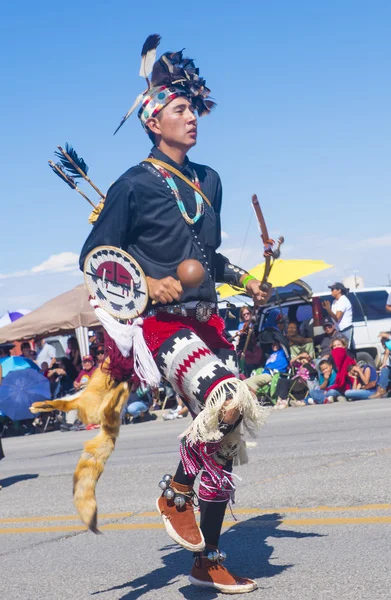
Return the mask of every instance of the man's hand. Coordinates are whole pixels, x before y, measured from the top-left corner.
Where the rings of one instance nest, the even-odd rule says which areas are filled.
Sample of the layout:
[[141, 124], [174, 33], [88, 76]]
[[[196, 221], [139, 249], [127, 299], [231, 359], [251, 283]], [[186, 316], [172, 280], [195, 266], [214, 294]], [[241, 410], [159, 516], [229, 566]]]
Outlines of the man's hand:
[[265, 291], [261, 290], [261, 281], [254, 279], [250, 279], [247, 283], [245, 288], [248, 294], [253, 298], [254, 304], [259, 306], [267, 303], [270, 298], [272, 294], [272, 288], [271, 284], [267, 283], [268, 289], [269, 290]]
[[326, 300], [322, 302], [322, 304], [323, 308], [327, 311], [330, 311], [331, 310], [331, 306], [330, 301]]
[[166, 304], [174, 301], [179, 301], [183, 291], [181, 283], [177, 280], [170, 276], [162, 279], [156, 279], [149, 277], [147, 277], [148, 290], [150, 298], [156, 303]]

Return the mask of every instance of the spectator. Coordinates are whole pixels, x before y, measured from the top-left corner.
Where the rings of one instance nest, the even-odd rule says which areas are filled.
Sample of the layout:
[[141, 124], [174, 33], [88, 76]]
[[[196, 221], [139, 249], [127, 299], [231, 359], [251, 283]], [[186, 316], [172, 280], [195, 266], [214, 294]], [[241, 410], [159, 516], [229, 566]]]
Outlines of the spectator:
[[77, 340], [75, 336], [70, 336], [67, 341], [67, 356], [74, 366], [78, 372], [81, 370], [81, 360], [79, 346]]
[[352, 306], [350, 301], [347, 297], [349, 291], [341, 282], [337, 282], [330, 286], [329, 287], [334, 300], [331, 306], [329, 301], [324, 301], [322, 304], [329, 316], [333, 321], [336, 327], [348, 340], [348, 348], [354, 351], [355, 347], [354, 341], [353, 316]]
[[326, 316], [323, 323], [323, 327], [325, 334], [324, 338], [320, 344], [320, 352], [321, 358], [328, 358], [331, 354], [331, 344], [334, 339], [338, 336], [338, 332], [336, 328], [332, 319]]
[[11, 350], [15, 347], [14, 344], [6, 343], [0, 345], [0, 358], [6, 358], [11, 356]]
[[249, 377], [252, 371], [259, 367], [261, 363], [263, 355], [261, 348], [257, 343], [257, 339], [253, 328], [253, 324], [251, 320], [252, 314], [251, 310], [246, 306], [242, 306], [240, 313], [240, 318], [244, 320], [239, 325], [237, 335], [240, 337], [237, 345], [237, 351], [239, 362], [240, 371], [243, 372], [246, 377]]
[[317, 404], [330, 403], [334, 402], [334, 398], [340, 395], [337, 390], [330, 387], [335, 384], [336, 378], [336, 372], [331, 361], [327, 359], [323, 359], [319, 364], [320, 375], [319, 378], [319, 386], [314, 389], [310, 390], [309, 396], [307, 400], [307, 404]]
[[388, 392], [387, 391], [390, 375], [390, 360], [391, 338], [391, 333], [382, 332], [380, 333], [381, 341], [384, 351], [379, 371], [378, 386], [375, 393], [370, 396], [370, 398], [378, 398], [387, 397]]
[[391, 294], [389, 294], [387, 299], [385, 308], [387, 312], [391, 312]]
[[272, 378], [271, 372], [276, 371], [283, 373], [287, 371], [289, 365], [288, 360], [284, 351], [279, 343], [275, 342], [272, 345], [272, 353], [267, 360], [263, 369], [262, 372], [246, 379], [245, 381], [249, 388], [253, 390], [255, 394], [260, 387], [270, 382]]
[[238, 327], [238, 333], [240, 333], [243, 329], [246, 323], [248, 323], [247, 324], [251, 322], [251, 319], [252, 313], [250, 309], [247, 305], [245, 305], [240, 308], [239, 315], [239, 319], [240, 321]]
[[377, 373], [375, 367], [367, 364], [359, 365], [358, 364], [354, 365], [353, 364], [348, 366], [348, 374], [353, 380], [353, 388], [345, 391], [345, 397], [349, 400], [357, 400], [370, 398], [377, 385]]
[[97, 368], [101, 366], [103, 363], [105, 359], [105, 353], [104, 346], [101, 345], [97, 347], [96, 352], [96, 364]]
[[95, 370], [93, 357], [91, 355], [83, 356], [82, 365], [82, 369], [77, 376], [74, 382], [74, 388], [77, 390], [84, 388], [87, 386], [90, 379]]
[[277, 381], [276, 391], [278, 398], [276, 407], [281, 408], [286, 407], [288, 403], [292, 406], [297, 407], [306, 405], [305, 399], [311, 389], [314, 389], [317, 381], [317, 371], [311, 357], [307, 352], [303, 352], [290, 362], [294, 370], [294, 374], [288, 378], [282, 377]]
[[23, 342], [21, 345], [21, 357], [27, 358], [31, 360], [31, 346], [29, 342]]
[[179, 419], [184, 418], [189, 413], [188, 409], [181, 398], [177, 394], [176, 398], [177, 402], [177, 405], [175, 409], [170, 409], [163, 417], [164, 420], [168, 420]]
[[132, 423], [145, 422], [150, 420], [154, 420], [157, 418], [156, 415], [152, 415], [149, 411], [153, 401], [152, 396], [149, 389], [143, 389], [139, 387], [129, 393], [128, 405], [126, 411], [132, 418], [133, 416]]
[[[53, 365], [56, 354], [55, 348], [44, 339], [42, 339], [40, 343], [41, 343], [41, 348], [38, 354], [36, 362], [41, 369], [42, 367], [42, 363], [45, 362], [51, 367]], [[30, 357], [31, 359], [31, 354]]]
[[54, 399], [62, 397], [70, 393], [74, 386], [74, 381], [77, 375], [77, 371], [72, 363], [69, 359], [64, 357], [59, 360], [58, 365], [52, 365], [54, 366], [48, 370], [47, 377], [53, 382], [53, 390], [52, 394]]
[[297, 323], [293, 322], [289, 322], [287, 329], [287, 337], [289, 341], [290, 350], [291, 356], [294, 359], [298, 355], [303, 352], [307, 352], [312, 358], [315, 358], [314, 344], [312, 338], [306, 338], [299, 335]]
[[2, 344], [0, 345], [0, 385], [1, 385], [3, 377], [3, 371], [1, 366], [1, 362], [3, 362], [1, 359], [3, 359], [11, 356], [11, 349], [15, 347], [14, 346], [13, 344], [9, 344], [5, 343], [7, 344]]

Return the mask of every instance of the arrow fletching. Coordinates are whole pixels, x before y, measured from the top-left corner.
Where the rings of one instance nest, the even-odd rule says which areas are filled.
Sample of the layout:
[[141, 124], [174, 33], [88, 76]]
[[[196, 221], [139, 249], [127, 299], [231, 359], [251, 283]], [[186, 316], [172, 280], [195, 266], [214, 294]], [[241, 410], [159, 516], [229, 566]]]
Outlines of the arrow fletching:
[[73, 189], [76, 189], [77, 186], [72, 177], [70, 177], [65, 173], [61, 164], [59, 163], [56, 164], [51, 161], [48, 161], [50, 167], [54, 173], [64, 181], [67, 185]]
[[[61, 165], [68, 175], [74, 178], [81, 178], [83, 177], [77, 170], [73, 164], [59, 151], [55, 151], [56, 157], [60, 159]], [[67, 143], [65, 145], [66, 152], [83, 173], [87, 175], [89, 168], [85, 162], [83, 158], [79, 157], [77, 153], [72, 146]]]

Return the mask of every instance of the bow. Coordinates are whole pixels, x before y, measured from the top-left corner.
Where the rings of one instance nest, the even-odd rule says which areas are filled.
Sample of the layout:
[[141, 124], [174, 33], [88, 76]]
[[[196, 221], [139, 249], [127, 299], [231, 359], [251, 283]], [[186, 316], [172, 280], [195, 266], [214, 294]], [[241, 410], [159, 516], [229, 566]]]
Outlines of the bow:
[[261, 283], [261, 289], [264, 291], [268, 291], [269, 287], [268, 280], [274, 262], [281, 254], [280, 248], [284, 241], [284, 237], [280, 236], [277, 241], [277, 245], [274, 249], [275, 241], [270, 238], [265, 220], [256, 194], [253, 194], [252, 199], [253, 207], [260, 227], [262, 240], [264, 247], [265, 267], [263, 277]]

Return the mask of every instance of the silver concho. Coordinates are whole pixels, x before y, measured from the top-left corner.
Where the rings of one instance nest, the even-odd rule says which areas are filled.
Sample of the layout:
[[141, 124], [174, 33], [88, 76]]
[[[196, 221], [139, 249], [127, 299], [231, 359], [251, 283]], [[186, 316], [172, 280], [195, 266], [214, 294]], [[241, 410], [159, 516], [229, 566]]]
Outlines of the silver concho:
[[196, 306], [196, 319], [201, 322], [205, 322], [209, 321], [212, 315], [212, 307], [211, 303], [203, 301], [200, 301]]
[[134, 319], [144, 311], [148, 302], [148, 288], [146, 278], [139, 264], [128, 254], [121, 249], [109, 246], [99, 246], [87, 255], [84, 265], [84, 277], [89, 292], [101, 308], [114, 317], [123, 320]]

